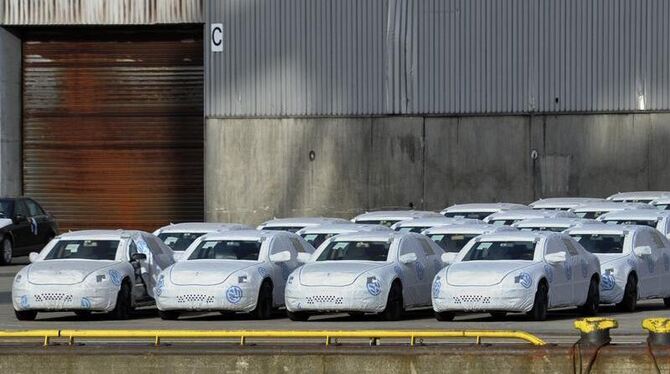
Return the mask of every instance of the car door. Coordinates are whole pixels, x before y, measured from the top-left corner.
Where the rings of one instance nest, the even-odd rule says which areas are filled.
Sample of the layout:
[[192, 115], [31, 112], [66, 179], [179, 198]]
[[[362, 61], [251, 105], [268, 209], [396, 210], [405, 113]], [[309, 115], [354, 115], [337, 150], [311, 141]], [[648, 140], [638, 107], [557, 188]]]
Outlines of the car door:
[[658, 295], [665, 298], [670, 295], [670, 272], [670, 242], [663, 234], [657, 234], [656, 239], [658, 247], [658, 251], [659, 259], [656, 267], [659, 273], [659, 284]]
[[591, 278], [588, 264], [588, 260], [576, 247], [569, 238], [563, 238], [561, 240], [572, 260], [573, 267], [572, 268], [572, 286], [573, 294], [571, 302], [574, 305], [582, 305], [586, 300]]
[[[633, 252], [631, 255], [636, 264], [636, 269], [638, 277], [638, 292], [640, 298], [648, 298], [657, 294], [657, 280], [655, 276], [655, 264], [652, 256], [646, 257], [638, 257], [634, 252], [635, 248], [646, 246], [652, 247], [652, 240], [651, 233], [645, 230], [643, 231], [638, 231], [633, 238], [633, 242], [632, 246]], [[652, 248], [652, 253], [654, 252]]]
[[33, 228], [29, 219], [29, 212], [22, 198], [15, 201], [14, 212], [14, 222], [11, 229], [13, 236], [16, 255], [26, 254], [33, 250], [37, 245], [37, 237], [34, 232]]
[[29, 215], [28, 217], [31, 222], [31, 228], [33, 233], [37, 232], [37, 236], [35, 245], [40, 249], [54, 236], [50, 225], [49, 218], [42, 208], [37, 203], [31, 199], [24, 199]]
[[570, 256], [562, 242], [556, 238], [552, 237], [547, 239], [544, 255], [546, 256], [550, 254], [562, 252], [566, 252], [566, 261], [563, 263], [550, 264], [545, 262], [544, 268], [549, 284], [549, 299], [550, 307], [569, 305], [573, 298], [572, 281], [573, 274], [571, 260]]
[[138, 252], [146, 255], [146, 260], [140, 260], [141, 270], [141, 276], [146, 284], [149, 296], [154, 297], [153, 290], [158, 280], [159, 275], [164, 268], [166, 268], [173, 263], [158, 245], [159, 242], [157, 238], [153, 238], [141, 233], [132, 238], [136, 246]]
[[[141, 300], [149, 298], [149, 291], [148, 282], [145, 281], [142, 272], [142, 267], [143, 265], [139, 262], [131, 262], [134, 270], [134, 276], [133, 289], [131, 290], [132, 296], [134, 300]], [[139, 253], [136, 245], [134, 240], [129, 239], [127, 243], [127, 259], [130, 260], [135, 253]]]
[[286, 251], [291, 252], [291, 260], [287, 262], [277, 263], [269, 262], [272, 268], [270, 273], [273, 274], [273, 284], [276, 291], [274, 294], [274, 301], [276, 305], [280, 305], [284, 304], [284, 294], [286, 282], [291, 272], [296, 268], [297, 258], [297, 252], [288, 238], [284, 235], [275, 235], [272, 239], [269, 244], [270, 247], [268, 252], [270, 256]]
[[666, 269], [667, 264], [664, 261], [665, 245], [662, 237], [665, 237], [659, 231], [653, 231], [649, 233], [652, 245], [651, 244], [652, 253], [648, 260], [652, 262], [653, 272], [652, 276], [654, 288], [653, 296], [661, 296], [665, 293], [663, 288], [666, 284], [668, 271]]
[[[421, 286], [426, 276], [425, 271], [425, 258], [418, 242], [414, 237], [405, 237], [399, 242], [398, 258], [405, 254], [414, 253], [417, 257], [417, 261], [413, 263], [403, 264], [398, 262], [399, 271], [402, 275], [403, 295], [404, 304], [411, 306], [420, 304], [427, 297], [421, 293]], [[430, 287], [428, 287], [426, 292], [430, 298]]]

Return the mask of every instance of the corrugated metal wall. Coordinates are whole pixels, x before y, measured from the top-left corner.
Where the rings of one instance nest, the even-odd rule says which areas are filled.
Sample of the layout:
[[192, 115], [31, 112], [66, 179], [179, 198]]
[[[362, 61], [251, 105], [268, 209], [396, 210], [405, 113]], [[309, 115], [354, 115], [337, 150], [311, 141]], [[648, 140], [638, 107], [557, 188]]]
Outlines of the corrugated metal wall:
[[670, 110], [670, 40], [669, 36], [670, 2], [665, 0], [351, 0], [223, 0], [207, 2], [205, 12], [207, 22], [224, 24], [224, 52], [206, 54], [206, 116], [214, 117], [417, 114], [523, 113], [532, 112], [599, 112], [651, 110]]

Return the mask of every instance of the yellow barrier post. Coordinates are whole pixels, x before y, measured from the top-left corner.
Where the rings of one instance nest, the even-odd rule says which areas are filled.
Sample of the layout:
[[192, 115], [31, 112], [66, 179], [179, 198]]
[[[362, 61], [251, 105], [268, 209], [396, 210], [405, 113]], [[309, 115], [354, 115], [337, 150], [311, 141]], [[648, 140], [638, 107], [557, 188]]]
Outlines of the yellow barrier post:
[[599, 345], [609, 344], [611, 342], [610, 331], [612, 329], [618, 328], [618, 323], [616, 320], [612, 319], [597, 317], [590, 317], [577, 320], [574, 323], [575, 328], [580, 331], [582, 340], [583, 341], [588, 344]]
[[656, 345], [670, 345], [670, 318], [649, 318], [642, 321], [642, 327], [649, 332], [648, 340], [649, 344]]

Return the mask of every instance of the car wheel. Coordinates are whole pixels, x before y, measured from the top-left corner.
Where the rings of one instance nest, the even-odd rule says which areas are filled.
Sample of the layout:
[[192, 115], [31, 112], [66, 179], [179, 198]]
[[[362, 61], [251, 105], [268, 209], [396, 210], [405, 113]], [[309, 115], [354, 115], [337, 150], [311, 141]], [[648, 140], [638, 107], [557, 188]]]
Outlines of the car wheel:
[[364, 317], [365, 313], [363, 312], [348, 312], [349, 316], [353, 318], [360, 318]]
[[9, 238], [5, 237], [3, 240], [2, 245], [2, 256], [0, 256], [0, 265], [7, 265], [11, 264], [13, 255], [13, 246], [11, 241]]
[[633, 274], [629, 274], [624, 290], [624, 294], [622, 300], [616, 306], [616, 310], [623, 312], [634, 312], [636, 308], [638, 296], [637, 287], [637, 279]]
[[129, 318], [131, 303], [130, 296], [131, 298], [130, 287], [128, 281], [124, 281], [121, 286], [121, 288], [117, 296], [117, 299], [115, 307], [110, 313], [111, 317], [116, 320], [125, 320]]
[[670, 308], [670, 296], [669, 298], [665, 298], [663, 299], [665, 307], [666, 307]]
[[455, 316], [454, 312], [445, 311], [443, 312], [434, 312], [434, 315], [437, 320], [442, 322], [451, 321], [453, 320]]
[[506, 318], [507, 312], [490, 312], [491, 317], [495, 320], [502, 320]]
[[74, 312], [77, 317], [81, 319], [90, 319], [92, 315], [92, 313], [91, 311], [87, 311], [84, 310], [80, 311], [76, 311]]
[[531, 318], [536, 321], [542, 321], [546, 320], [547, 315], [548, 303], [548, 286], [543, 282], [538, 285], [534, 300], [533, 307], [529, 313], [528, 313]]
[[179, 312], [175, 311], [161, 311], [159, 310], [158, 312], [161, 319], [164, 320], [176, 320], [179, 318], [180, 314]]
[[597, 280], [592, 278], [589, 287], [586, 302], [580, 308], [582, 314], [590, 316], [596, 315], [598, 311], [600, 302], [599, 287]]
[[37, 313], [36, 311], [26, 310], [28, 311], [16, 311], [15, 309], [15, 315], [18, 320], [23, 321], [32, 321], [36, 319]]
[[293, 312], [287, 311], [288, 318], [292, 321], [297, 321], [302, 322], [307, 321], [310, 317], [308, 313], [304, 312]]
[[385, 309], [381, 314], [382, 319], [388, 321], [395, 321], [400, 320], [404, 312], [404, 306], [402, 294], [402, 289], [399, 283], [394, 283], [389, 291], [388, 297]]
[[270, 318], [272, 314], [273, 293], [272, 285], [266, 281], [262, 283], [260, 289], [256, 307], [251, 313], [254, 319], [261, 319], [261, 320]]

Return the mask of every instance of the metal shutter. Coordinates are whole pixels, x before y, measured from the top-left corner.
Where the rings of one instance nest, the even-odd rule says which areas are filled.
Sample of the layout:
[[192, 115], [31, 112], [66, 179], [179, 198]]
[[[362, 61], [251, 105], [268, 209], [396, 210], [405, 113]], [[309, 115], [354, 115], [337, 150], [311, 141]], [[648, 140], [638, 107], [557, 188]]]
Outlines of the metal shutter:
[[40, 201], [57, 219], [62, 230], [93, 228], [133, 228], [152, 230], [172, 221], [203, 220], [203, 65], [202, 26], [193, 27], [176, 26], [168, 28], [77, 28], [29, 31], [23, 37], [23, 193]]

